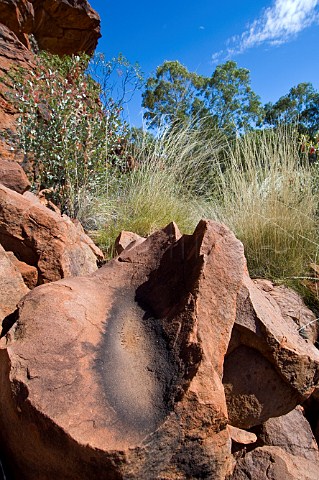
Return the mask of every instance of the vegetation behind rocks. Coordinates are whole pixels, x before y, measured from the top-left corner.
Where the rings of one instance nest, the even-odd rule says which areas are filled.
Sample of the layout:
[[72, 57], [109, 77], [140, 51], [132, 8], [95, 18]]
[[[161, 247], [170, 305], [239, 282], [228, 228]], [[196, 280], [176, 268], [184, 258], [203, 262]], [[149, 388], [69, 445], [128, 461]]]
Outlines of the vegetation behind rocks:
[[[274, 279], [298, 277], [306, 274], [309, 262], [314, 261], [317, 253], [318, 165], [310, 166], [306, 155], [302, 154], [299, 143], [299, 133], [294, 124], [287, 127], [279, 126], [250, 130], [234, 137], [204, 116], [168, 122], [156, 120], [157, 130], [131, 129], [121, 116], [124, 94], [117, 99], [112, 98], [111, 83], [115, 63], [101, 63], [97, 56], [90, 65], [88, 56], [59, 57], [41, 53], [35, 72], [15, 73], [15, 100], [20, 112], [18, 133], [20, 146], [23, 150], [27, 161], [32, 164], [33, 188], [37, 190], [46, 189], [61, 209], [72, 217], [77, 217], [108, 254], [112, 254], [114, 240], [121, 230], [131, 230], [145, 237], [174, 219], [183, 231], [190, 234], [200, 218], [207, 217], [226, 223], [244, 243], [251, 276], [266, 276]], [[134, 90], [141, 86], [141, 75], [137, 66], [132, 66], [121, 56], [118, 60], [126, 72], [125, 78]], [[101, 81], [92, 80], [92, 73]]]

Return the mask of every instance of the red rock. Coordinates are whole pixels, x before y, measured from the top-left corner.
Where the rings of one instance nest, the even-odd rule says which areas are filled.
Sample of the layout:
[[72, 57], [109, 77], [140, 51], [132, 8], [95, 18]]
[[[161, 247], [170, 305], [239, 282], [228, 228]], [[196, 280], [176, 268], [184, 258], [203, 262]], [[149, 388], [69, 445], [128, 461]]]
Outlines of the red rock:
[[4, 160], [0, 158], [0, 183], [5, 186], [19, 193], [23, 193], [31, 187], [30, 183], [24, 171], [20, 165], [16, 162], [12, 161]]
[[275, 300], [279, 307], [282, 315], [285, 318], [292, 319], [298, 326], [299, 332], [303, 337], [308, 339], [313, 343], [317, 342], [318, 334], [318, 321], [315, 314], [306, 306], [301, 296], [293, 290], [283, 285], [276, 286], [271, 281], [258, 279], [253, 281], [263, 290], [269, 293], [270, 296]]
[[235, 442], [239, 444], [246, 445], [255, 443], [257, 441], [257, 437], [254, 433], [228, 425], [227, 429], [228, 428], [230, 436], [233, 442]]
[[[35, 194], [29, 191], [24, 192], [24, 197], [34, 204], [41, 205], [42, 205], [48, 208], [56, 213], [60, 216], [62, 215], [61, 210], [54, 204], [49, 200], [48, 200], [43, 192], [46, 192], [51, 190], [49, 189], [44, 189], [46, 190], [41, 190], [39, 193]], [[71, 221], [74, 223], [74, 220]]]
[[319, 456], [318, 447], [310, 426], [308, 422], [304, 416], [302, 407], [299, 406], [287, 414], [283, 416], [272, 418], [268, 420], [263, 424], [258, 436], [266, 445], [280, 447], [287, 452], [297, 457], [302, 457], [316, 463], [317, 463], [319, 469]]
[[136, 242], [142, 243], [146, 239], [132, 232], [126, 231], [122, 231], [118, 236], [115, 241], [115, 251], [117, 255], [121, 254], [124, 250], [132, 247], [136, 245]]
[[280, 447], [268, 446], [262, 446], [246, 454], [244, 458], [237, 462], [233, 475], [229, 478], [232, 480], [246, 480], [250, 479], [257, 480], [318, 480], [318, 470], [319, 466], [318, 462], [313, 462], [302, 457], [297, 457], [288, 453]]
[[0, 0], [0, 16], [1, 22], [10, 29], [25, 46], [29, 48], [29, 41], [28, 34], [33, 34], [41, 50], [45, 50], [58, 55], [69, 55], [83, 52], [92, 54], [96, 48], [97, 42], [100, 36], [100, 18], [96, 11], [94, 11], [86, 0], [12, 0], [8, 1], [4, 0]]
[[29, 265], [24, 262], [19, 261], [13, 253], [14, 252], [6, 252], [12, 263], [20, 273], [26, 286], [31, 290], [37, 286], [38, 280], [38, 273], [37, 268]]
[[86, 478], [94, 480], [128, 478], [132, 480], [203, 478], [222, 480], [231, 472], [233, 462], [230, 452], [231, 443], [227, 423], [227, 412], [222, 383], [223, 360], [236, 316], [236, 301], [245, 267], [242, 245], [227, 228], [212, 222], [201, 221], [192, 236], [181, 236], [174, 224], [152, 235], [142, 243], [127, 250], [90, 276], [65, 279], [36, 288], [20, 303], [18, 320], [11, 330], [11, 341], [6, 350], [0, 351], [0, 447], [11, 461], [14, 478], [59, 478], [76, 480]]
[[17, 37], [25, 46], [29, 46], [27, 34], [31, 33], [34, 21], [34, 13], [33, 6], [31, 1], [23, 0], [0, 0], [0, 15], [1, 23], [8, 27]]
[[39, 283], [45, 283], [69, 276], [76, 276], [94, 272], [97, 268], [97, 260], [103, 258], [102, 252], [95, 246], [90, 238], [84, 234], [83, 230], [78, 229], [67, 216], [58, 214], [50, 210], [36, 201], [21, 195], [0, 185], [0, 242], [6, 250], [13, 252], [19, 260], [37, 268], [39, 275]]
[[68, 55], [83, 52], [92, 54], [96, 48], [97, 42], [100, 37], [100, 18], [96, 11], [94, 11], [86, 0], [33, 0], [35, 15], [33, 33], [37, 41], [39, 48], [59, 55]]
[[256, 480], [265, 478], [265, 471], [267, 478], [275, 480], [290, 479], [298, 480], [315, 479], [319, 468], [319, 457], [318, 448], [309, 424], [304, 416], [302, 407], [298, 406], [296, 409], [283, 416], [272, 418], [267, 421], [261, 426], [255, 430], [258, 434], [258, 443], [264, 445], [262, 448], [257, 448], [249, 453], [241, 452], [243, 456], [237, 463], [232, 479], [237, 480], [250, 478]]
[[283, 316], [279, 307], [270, 294], [259, 288], [246, 276], [238, 300], [236, 320], [224, 365], [224, 383], [230, 423], [238, 428], [248, 428], [262, 423], [271, 417], [283, 415], [287, 413], [310, 396], [318, 383], [319, 375], [319, 353], [312, 343], [299, 336], [298, 327], [289, 315]]
[[79, 220], [75, 219], [71, 219], [72, 224], [74, 225], [77, 231], [80, 238], [80, 241], [84, 244], [90, 245], [89, 246], [91, 250], [94, 254], [98, 262], [103, 262], [104, 258], [103, 252], [100, 249], [86, 233]]
[[24, 283], [22, 276], [11, 261], [10, 257], [0, 245], [0, 323], [7, 316], [15, 311], [18, 303], [23, 296], [27, 294], [29, 290]]

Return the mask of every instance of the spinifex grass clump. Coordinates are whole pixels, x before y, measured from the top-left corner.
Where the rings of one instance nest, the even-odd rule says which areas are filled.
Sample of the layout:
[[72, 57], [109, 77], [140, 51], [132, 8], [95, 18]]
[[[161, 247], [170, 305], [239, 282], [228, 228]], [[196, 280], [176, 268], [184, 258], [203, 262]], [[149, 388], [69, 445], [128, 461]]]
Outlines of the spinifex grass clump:
[[[210, 217], [226, 223], [243, 242], [251, 275], [277, 279], [300, 276], [306, 272], [309, 262], [315, 259], [317, 247], [318, 188], [313, 188], [312, 174], [307, 163], [299, 159], [297, 135], [291, 130], [283, 129], [257, 131], [246, 134], [235, 140], [232, 146], [227, 145], [225, 138], [218, 130], [204, 128], [205, 122], [189, 125], [176, 124], [154, 136], [142, 134], [132, 142], [128, 137], [127, 125], [121, 120], [119, 104], [111, 99], [107, 105], [101, 103], [102, 88], [86, 72], [88, 57], [59, 58], [45, 55], [38, 58], [38, 63], [34, 71], [24, 75], [13, 75], [17, 105], [21, 114], [19, 127], [20, 145], [33, 165], [34, 187], [50, 188], [55, 202], [61, 206], [62, 211], [79, 218], [87, 229], [95, 230], [95, 236], [108, 252], [112, 251], [115, 238], [122, 229], [131, 230], [144, 237], [174, 220], [185, 234], [191, 232], [201, 217]], [[126, 161], [129, 154], [135, 161], [129, 166]], [[113, 72], [112, 68], [107, 68], [107, 77]]]
[[107, 250], [112, 246], [117, 235], [123, 229], [133, 231], [139, 235], [146, 236], [174, 220], [184, 233], [191, 233], [201, 217], [205, 216], [207, 205], [205, 198], [210, 189], [218, 156], [223, 147], [223, 138], [220, 134], [212, 135], [209, 141], [204, 140], [200, 132], [190, 126], [177, 130], [164, 130], [151, 142], [148, 135], [142, 136], [139, 143], [135, 144], [134, 154], [137, 168], [123, 176], [121, 184], [117, 184], [116, 188], [110, 188], [107, 195], [99, 198], [95, 205], [95, 211], [104, 211], [104, 218], [100, 217], [99, 222], [99, 241]]
[[262, 276], [275, 279], [280, 279], [304, 275], [308, 268], [309, 262], [315, 258], [318, 246], [317, 237], [317, 217], [318, 197], [313, 193], [312, 174], [308, 165], [299, 158], [297, 137], [293, 129], [283, 129], [261, 131], [248, 134], [238, 139], [228, 158], [224, 170], [219, 172], [219, 194], [215, 201], [215, 215], [229, 226], [243, 242], [251, 276]]

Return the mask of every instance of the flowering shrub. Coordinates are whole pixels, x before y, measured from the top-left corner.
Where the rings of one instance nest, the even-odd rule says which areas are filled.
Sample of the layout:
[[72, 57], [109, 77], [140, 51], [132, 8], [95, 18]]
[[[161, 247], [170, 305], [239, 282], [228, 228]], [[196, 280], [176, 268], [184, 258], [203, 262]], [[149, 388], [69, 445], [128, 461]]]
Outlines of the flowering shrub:
[[109, 96], [107, 104], [101, 101], [103, 87], [88, 74], [89, 57], [85, 55], [60, 58], [46, 53], [42, 53], [37, 57], [35, 69], [27, 72], [22, 70], [11, 74], [14, 85], [14, 100], [20, 114], [18, 120], [18, 131], [19, 145], [32, 168], [33, 186], [35, 190], [50, 189], [53, 201], [68, 215], [76, 217], [79, 207], [79, 197], [83, 191], [93, 191], [101, 182], [105, 182], [116, 162], [116, 153], [128, 135], [128, 125], [121, 117], [122, 105]]

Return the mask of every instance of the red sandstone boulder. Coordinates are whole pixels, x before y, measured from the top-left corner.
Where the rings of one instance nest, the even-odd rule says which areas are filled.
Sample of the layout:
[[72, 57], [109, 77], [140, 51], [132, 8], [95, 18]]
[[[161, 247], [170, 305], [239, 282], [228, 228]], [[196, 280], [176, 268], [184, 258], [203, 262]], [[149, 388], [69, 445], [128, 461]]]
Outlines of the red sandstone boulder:
[[229, 479], [232, 480], [282, 480], [318, 480], [318, 462], [313, 462], [302, 457], [297, 457], [291, 454], [279, 447], [269, 446], [262, 446], [246, 454], [245, 457], [238, 461], [233, 474]]
[[304, 416], [302, 407], [298, 406], [286, 415], [269, 419], [262, 426], [258, 436], [265, 445], [276, 446], [297, 457], [302, 457], [317, 464], [319, 472], [319, 454], [318, 447], [310, 426], [308, 422]]
[[245, 262], [242, 245], [227, 228], [212, 222], [201, 221], [193, 235], [181, 236], [173, 224], [147, 238], [144, 242], [129, 249], [90, 276], [65, 279], [35, 288], [20, 304], [18, 319], [10, 331], [11, 341], [5, 350], [0, 351], [0, 448], [10, 460], [13, 478], [36, 479], [129, 479], [133, 480], [201, 478], [223, 480], [232, 469], [231, 444], [227, 423], [227, 411], [222, 382], [223, 363], [236, 315], [236, 301], [245, 270]]
[[319, 324], [315, 314], [306, 306], [301, 296], [293, 290], [283, 285], [274, 285], [270, 280], [258, 279], [253, 281], [260, 288], [266, 292], [275, 300], [279, 307], [282, 315], [286, 319], [292, 319], [298, 326], [299, 333], [305, 338], [310, 340], [313, 344], [317, 341], [319, 329], [318, 326]]
[[27, 294], [29, 290], [25, 284], [21, 275], [12, 262], [10, 257], [0, 245], [0, 323], [6, 317], [15, 311], [18, 303], [23, 296]]
[[260, 479], [269, 478], [273, 480], [287, 480], [285, 479], [304, 480], [315, 479], [318, 474], [319, 468], [319, 457], [318, 446], [315, 440], [309, 424], [303, 414], [303, 410], [300, 406], [283, 416], [272, 418], [254, 430], [258, 435], [258, 446], [263, 445], [263, 448], [257, 448], [247, 453], [243, 449], [235, 454], [238, 459], [234, 474], [230, 478], [234, 480], [249, 479]]
[[4, 160], [0, 158], [0, 183], [5, 186], [17, 192], [22, 194], [30, 188], [30, 183], [24, 171], [20, 165], [16, 162], [12, 161]]
[[103, 258], [102, 252], [97, 248], [89, 237], [85, 235], [83, 229], [75, 226], [67, 216], [59, 214], [50, 210], [38, 202], [35, 197], [28, 193], [28, 197], [23, 196], [5, 187], [0, 185], [0, 243], [8, 251], [12, 251], [19, 260], [37, 268], [39, 276], [39, 283], [45, 283], [69, 276], [76, 276], [94, 272], [97, 268], [97, 260]]
[[97, 42], [100, 37], [100, 18], [96, 11], [94, 11], [86, 0], [33, 0], [34, 12], [35, 12], [33, 33], [40, 49], [45, 50], [58, 55], [68, 55], [83, 52], [92, 54], [96, 48]]
[[271, 417], [283, 415], [287, 413], [311, 395], [319, 381], [319, 352], [312, 343], [300, 336], [299, 327], [288, 314], [283, 316], [280, 308], [270, 294], [260, 288], [246, 275], [237, 302], [237, 316], [227, 354], [225, 360], [223, 381], [226, 395], [229, 418], [231, 424], [240, 428], [248, 428], [262, 423]]
[[20, 273], [22, 277], [24, 282], [29, 289], [32, 289], [36, 287], [38, 283], [38, 273], [37, 268], [29, 265], [17, 259], [13, 252], [6, 252], [12, 263], [15, 267]]
[[136, 246], [137, 242], [141, 243], [146, 239], [132, 232], [126, 231], [122, 231], [118, 236], [115, 241], [115, 246], [114, 246], [116, 254], [119, 255], [126, 249]]
[[0, 22], [9, 28], [25, 46], [29, 47], [28, 34], [32, 32], [34, 21], [34, 11], [32, 1], [24, 0], [0, 0]]
[[246, 445], [253, 444], [257, 442], [257, 438], [256, 434], [239, 428], [228, 425], [228, 429], [230, 436], [232, 440], [235, 444]]
[[[268, 478], [274, 480], [316, 480], [318, 473], [318, 452], [307, 423], [300, 410], [267, 422], [253, 433], [238, 429], [258, 425], [273, 416], [288, 412], [315, 390], [319, 377], [319, 355], [314, 345], [299, 334], [299, 327], [290, 315], [285, 315], [268, 290], [252, 282], [247, 275], [242, 245], [226, 227], [209, 221], [201, 221], [193, 235], [181, 236], [176, 226], [172, 224], [141, 242], [130, 244], [118, 257], [90, 275], [65, 279], [37, 287], [21, 300], [14, 315], [4, 319], [3, 327], [10, 328], [0, 355], [0, 449], [10, 461], [12, 479], [62, 478], [72, 480], [92, 479], [171, 480], [194, 478], [245, 480]], [[23, 217], [23, 227], [14, 221], [2, 236], [3, 242], [10, 231], [11, 243], [20, 242], [27, 251], [41, 252], [40, 232], [48, 230], [57, 250], [61, 252], [58, 240], [74, 235], [53, 225], [53, 218], [64, 219], [53, 211], [49, 222], [44, 220], [43, 206], [28, 191], [25, 197], [0, 186], [0, 205], [7, 214], [0, 213], [0, 240], [2, 226], [11, 218]], [[237, 464], [231, 454], [231, 444], [236, 452]], [[29, 205], [19, 204], [18, 197]], [[78, 233], [81, 229], [71, 224]]]
[[45, 50], [58, 55], [69, 55], [84, 52], [92, 54], [96, 48], [97, 42], [100, 36], [100, 18], [96, 11], [94, 11], [86, 0], [0, 0], [0, 19], [1, 23], [8, 27], [26, 47], [29, 47], [29, 40], [28, 35], [33, 34], [41, 50]]

